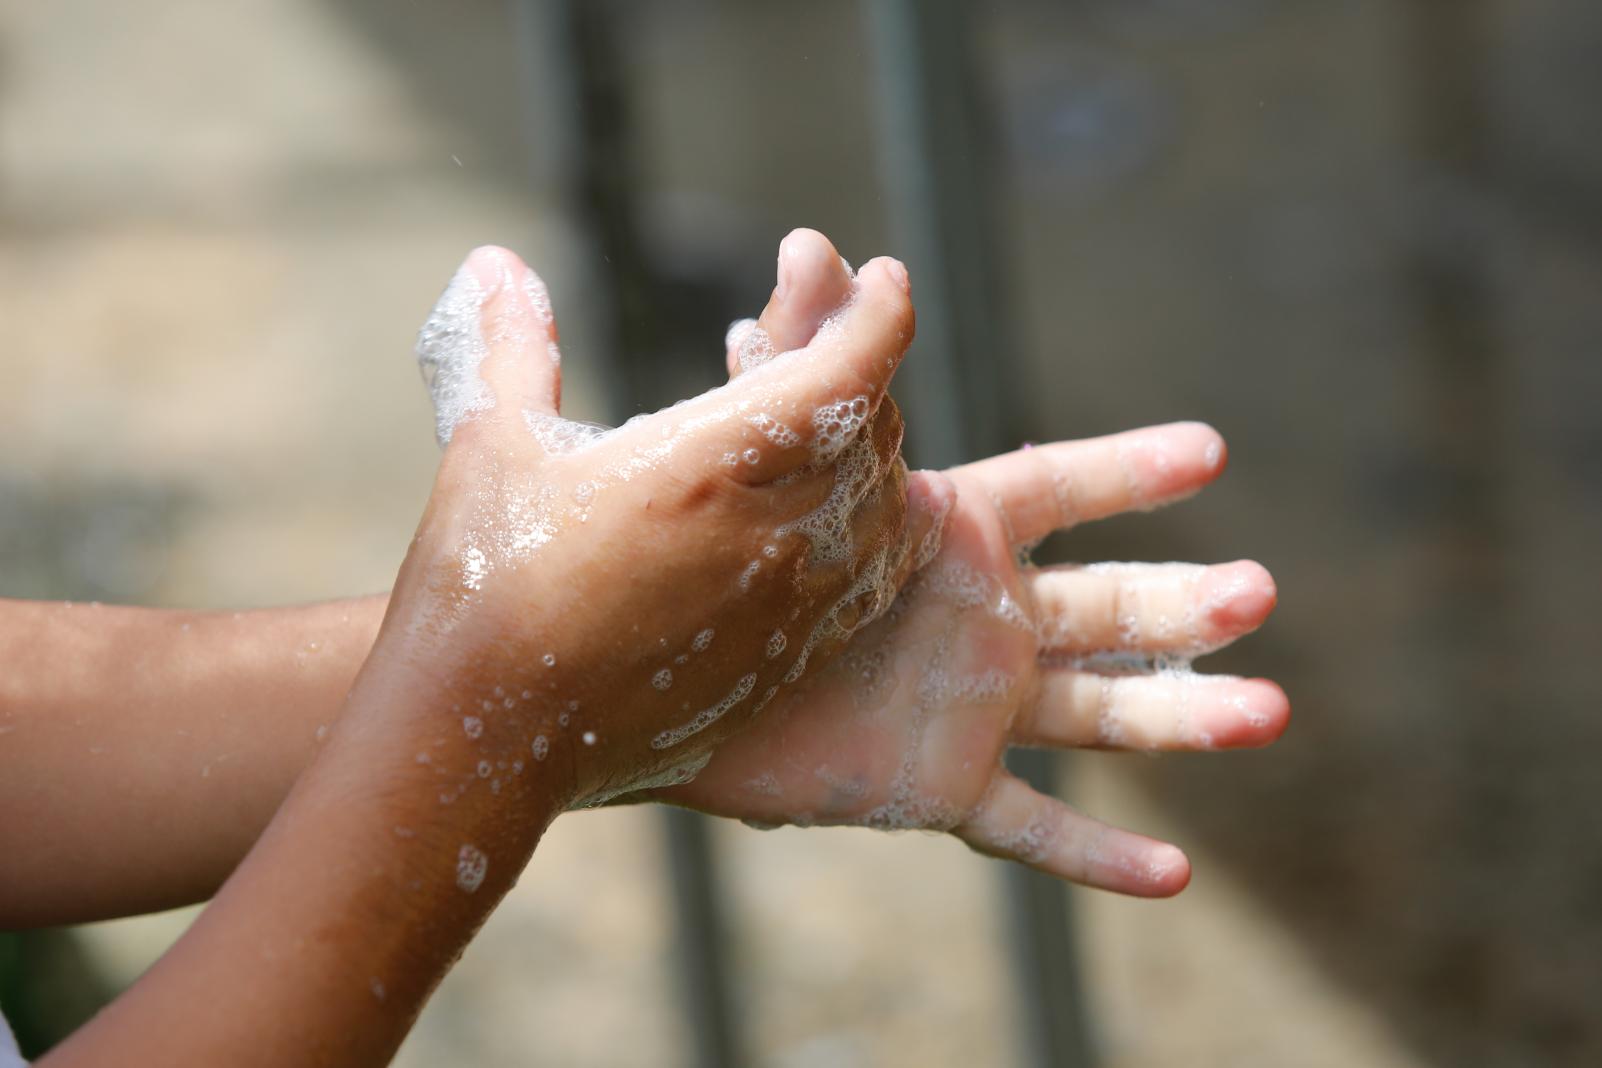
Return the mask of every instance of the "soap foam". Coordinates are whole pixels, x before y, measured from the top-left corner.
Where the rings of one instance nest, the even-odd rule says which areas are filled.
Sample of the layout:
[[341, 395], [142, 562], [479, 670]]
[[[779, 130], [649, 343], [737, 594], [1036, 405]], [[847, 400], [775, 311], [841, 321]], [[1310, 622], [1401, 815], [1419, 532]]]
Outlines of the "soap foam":
[[457, 860], [456, 873], [456, 883], [459, 888], [468, 893], [474, 893], [482, 883], [487, 871], [488, 858], [482, 851], [472, 844], [463, 844], [460, 848]]
[[[851, 521], [863, 499], [880, 484], [885, 473], [871, 441], [863, 439], [837, 449], [836, 477], [829, 495], [817, 508], [795, 521], [779, 526], [775, 531], [775, 538], [799, 533], [809, 541], [813, 562], [833, 563], [848, 562], [854, 555]], [[826, 448], [834, 449], [837, 443], [831, 439]]]
[[690, 756], [659, 771], [647, 774], [620, 784], [607, 787], [576, 801], [571, 807], [575, 810], [600, 807], [619, 797], [647, 790], [667, 788], [690, 783], [711, 760], [712, 752], [708, 751]]
[[570, 420], [551, 413], [525, 410], [523, 414], [525, 424], [531, 434], [547, 453], [558, 455], [568, 454], [590, 447], [609, 433], [613, 429], [603, 425]]
[[[1198, 591], [1209, 570], [1205, 565], [1178, 562], [1158, 563], [1095, 562], [1078, 568], [1087, 575], [1103, 575], [1120, 585], [1120, 607], [1115, 619], [1117, 643], [1114, 648], [1096, 651], [1080, 659], [1093, 660], [1093, 665], [1124, 673], [1183, 668], [1187, 670], [1191, 661], [1225, 646], [1233, 639], [1226, 635], [1208, 639], [1201, 621], [1244, 592], [1250, 581], [1243, 575], [1200, 598]], [[1084, 645], [1086, 638], [1053, 620], [1040, 620], [1037, 631], [1043, 649]], [[1179, 585], [1177, 611], [1164, 611], [1153, 603], [1155, 598], [1172, 598], [1174, 583]], [[1158, 643], [1171, 650], [1160, 654], [1143, 651], [1140, 646]]]
[[725, 351], [738, 350], [751, 330], [757, 326], [757, 320], [750, 318], [741, 318], [731, 322], [726, 330], [724, 342]]
[[686, 738], [705, 729], [750, 695], [757, 679], [756, 673], [749, 673], [741, 677], [732, 691], [714, 705], [700, 711], [689, 722], [658, 734], [651, 742], [652, 747], [659, 750], [668, 748], [681, 742]]
[[814, 436], [811, 445], [813, 462], [820, 465], [828, 462], [853, 441], [871, 413], [867, 395], [859, 395], [853, 398], [824, 405], [815, 411], [812, 418]]
[[481, 364], [488, 351], [479, 321], [486, 296], [484, 289], [465, 263], [456, 273], [421, 328], [416, 343], [416, 355], [435, 408], [437, 440], [442, 447], [450, 441], [456, 426], [470, 414], [491, 406], [493, 398], [480, 373]]
[[[750, 324], [742, 329], [739, 336], [739, 346], [737, 350], [736, 363], [742, 372], [747, 372], [763, 364], [771, 362], [777, 354], [769, 334], [754, 321], [746, 320]], [[727, 340], [734, 335], [734, 326], [731, 326]]]

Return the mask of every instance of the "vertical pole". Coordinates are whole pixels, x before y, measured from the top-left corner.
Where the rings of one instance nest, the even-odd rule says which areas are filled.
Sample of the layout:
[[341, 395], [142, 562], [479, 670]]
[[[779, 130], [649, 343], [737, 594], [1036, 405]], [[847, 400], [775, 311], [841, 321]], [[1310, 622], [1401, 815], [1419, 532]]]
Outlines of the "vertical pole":
[[[881, 168], [897, 249], [909, 264], [918, 316], [915, 353], [903, 366], [896, 388], [908, 410], [908, 446], [918, 464], [943, 467], [1004, 449], [1009, 445], [1005, 401], [1009, 396], [1007, 319], [1000, 300], [999, 267], [986, 161], [992, 155], [981, 124], [978, 81], [972, 66], [970, 7], [961, 0], [870, 0], [867, 9], [878, 80]], [[1014, 970], [1022, 1004], [1030, 1063], [1041, 1068], [1085, 1068], [1093, 1059], [1066, 891], [1051, 878], [1014, 866], [1005, 874]], [[1008, 762], [1014, 771], [1045, 792], [1061, 788], [1056, 762], [1046, 753], [1020, 752]]]
[[[641, 248], [633, 198], [633, 148], [621, 58], [617, 54], [612, 5], [598, 0], [517, 0], [513, 15], [523, 46], [527, 98], [538, 111], [546, 177], [561, 190], [577, 234], [577, 252], [591, 318], [590, 335], [612, 363], [605, 378], [614, 391], [609, 399], [613, 417], [662, 403], [661, 368], [650, 358], [661, 341], [652, 277]], [[744, 1062], [731, 1008], [725, 937], [715, 864], [704, 816], [670, 807], [662, 812], [675, 903], [679, 989], [694, 1042], [694, 1063], [705, 1068], [728, 1068]]]
[[[1455, 651], [1436, 676], [1441, 707], [1452, 708], [1453, 758], [1468, 767], [1494, 768], [1506, 761], [1506, 724], [1528, 701], [1521, 645], [1518, 586], [1512, 563], [1518, 550], [1518, 451], [1510, 402], [1517, 384], [1514, 364], [1507, 355], [1489, 237], [1456, 199], [1433, 197], [1420, 232], [1415, 233], [1408, 281], [1420, 332], [1421, 371], [1416, 418], [1427, 450], [1429, 554], [1420, 575], [1430, 647]], [[1415, 0], [1403, 8], [1417, 157], [1430, 190], [1458, 185], [1483, 191], [1501, 180], [1491, 119], [1491, 72], [1495, 69], [1495, 6], [1484, 0]], [[1453, 811], [1459, 826], [1450, 839], [1496, 857], [1521, 848], [1523, 836], [1507, 821], [1485, 820], [1485, 814], [1504, 811], [1505, 799], [1490, 775], [1466, 778]]]

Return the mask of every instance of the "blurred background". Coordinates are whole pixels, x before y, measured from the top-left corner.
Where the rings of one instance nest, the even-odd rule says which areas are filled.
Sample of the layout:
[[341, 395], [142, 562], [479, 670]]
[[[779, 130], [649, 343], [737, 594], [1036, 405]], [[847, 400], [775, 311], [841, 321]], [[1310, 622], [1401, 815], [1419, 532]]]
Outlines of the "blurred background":
[[[724, 325], [765, 302], [779, 238], [798, 224], [823, 229], [855, 263], [888, 251], [910, 262], [921, 329], [903, 380], [913, 463], [937, 464], [1015, 446], [1186, 417], [1215, 423], [1233, 446], [1229, 476], [1193, 503], [1072, 532], [1046, 547], [1059, 559], [1262, 560], [1280, 580], [1281, 608], [1269, 627], [1208, 664], [1282, 680], [1297, 712], [1289, 736], [1269, 752], [1204, 756], [1077, 755], [1031, 768], [1093, 814], [1184, 843], [1196, 864], [1192, 889], [1164, 904], [1040, 886], [941, 838], [844, 830], [758, 832], [637, 810], [585, 813], [559, 821], [522, 882], [430, 1004], [397, 1064], [694, 1065], [1514, 1066], [1602, 1064], [1602, 677], [1597, 670], [1602, 530], [1602, 6], [1582, 0], [1088, 0], [1055, 3], [436, 0], [171, 0], [161, 5], [0, 3], [0, 595], [235, 609], [387, 589], [425, 499], [437, 453], [410, 346], [421, 320], [468, 247], [490, 241], [516, 248], [549, 282], [563, 326], [569, 415], [611, 422], [719, 381]], [[194, 917], [188, 912], [67, 930], [0, 935], [0, 1002], [34, 1054], [137, 976]]]

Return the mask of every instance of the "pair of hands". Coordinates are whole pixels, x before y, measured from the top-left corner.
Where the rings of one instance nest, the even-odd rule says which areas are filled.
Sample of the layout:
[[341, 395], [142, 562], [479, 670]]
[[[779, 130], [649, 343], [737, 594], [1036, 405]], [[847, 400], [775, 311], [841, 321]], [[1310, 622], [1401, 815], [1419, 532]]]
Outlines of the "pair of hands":
[[553, 775], [570, 805], [627, 793], [769, 824], [832, 823], [950, 831], [975, 848], [1084, 884], [1153, 897], [1177, 892], [1189, 879], [1188, 863], [1176, 847], [1100, 824], [1008, 775], [1000, 761], [1009, 745], [1200, 750], [1266, 744], [1284, 730], [1289, 706], [1271, 682], [1190, 674], [1187, 661], [1259, 626], [1274, 604], [1273, 581], [1258, 564], [1029, 567], [1021, 550], [1059, 528], [1191, 495], [1223, 470], [1223, 444], [1211, 428], [1189, 423], [1024, 450], [940, 473], [908, 475], [899, 460], [900, 418], [883, 392], [913, 333], [906, 272], [892, 260], [871, 261], [854, 278], [822, 235], [797, 230], [781, 246], [778, 288], [760, 320], [731, 330], [728, 386], [605, 433], [560, 419], [556, 330], [539, 280], [510, 253], [490, 248], [473, 253], [419, 343], [448, 444], [435, 490], [380, 641], [399, 642], [456, 678], [446, 728], [466, 731], [481, 760], [437, 768], [442, 799], [515, 774]]

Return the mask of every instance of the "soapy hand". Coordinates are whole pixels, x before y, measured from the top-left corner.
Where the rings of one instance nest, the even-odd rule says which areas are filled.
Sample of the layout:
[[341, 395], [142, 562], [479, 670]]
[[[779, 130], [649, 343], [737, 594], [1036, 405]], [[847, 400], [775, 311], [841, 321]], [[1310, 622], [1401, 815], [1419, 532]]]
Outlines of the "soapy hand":
[[704, 395], [608, 431], [560, 418], [557, 337], [543, 285], [511, 252], [483, 248], [469, 256], [419, 337], [419, 356], [434, 396], [444, 456], [431, 501], [401, 574], [379, 644], [447, 679], [448, 705], [437, 709], [437, 754], [421, 752], [445, 804], [473, 790], [499, 791], [524, 776], [556, 777], [569, 804], [595, 803], [624, 790], [685, 779], [702, 765], [712, 747], [822, 665], [855, 631], [883, 613], [931, 536], [948, 485], [937, 479], [909, 482], [899, 455], [901, 417], [883, 392], [912, 335], [906, 272], [891, 259], [866, 264], [809, 345]]
[[[1193, 674], [1189, 661], [1258, 627], [1277, 598], [1273, 581], [1261, 565], [1116, 564], [1035, 568], [1020, 550], [1074, 524], [1186, 498], [1222, 472], [1225, 452], [1216, 431], [1198, 424], [1172, 424], [1100, 439], [1027, 449], [948, 471], [958, 491], [938, 555], [913, 577], [885, 616], [853, 637], [845, 653], [803, 690], [781, 696], [758, 725], [720, 747], [697, 780], [652, 795], [674, 803], [762, 824], [843, 824], [950, 831], [975, 848], [1079, 883], [1147, 897], [1176, 893], [1189, 881], [1189, 863], [1177, 847], [1107, 826], [1013, 778], [1001, 763], [1008, 747], [1207, 750], [1268, 744], [1284, 730], [1290, 709], [1282, 692], [1270, 681]], [[739, 374], [748, 354], [801, 346], [848, 279], [822, 235], [798, 230], [781, 251], [780, 274], [790, 276], [759, 321], [731, 331], [730, 370]]]

